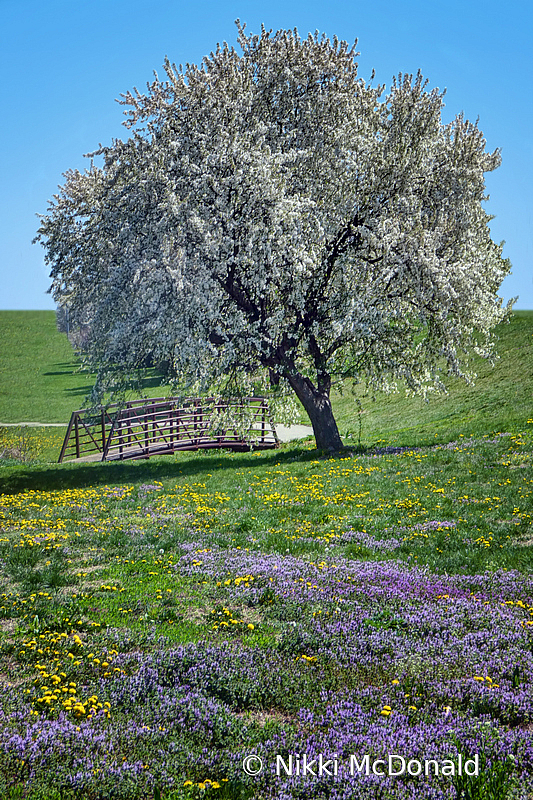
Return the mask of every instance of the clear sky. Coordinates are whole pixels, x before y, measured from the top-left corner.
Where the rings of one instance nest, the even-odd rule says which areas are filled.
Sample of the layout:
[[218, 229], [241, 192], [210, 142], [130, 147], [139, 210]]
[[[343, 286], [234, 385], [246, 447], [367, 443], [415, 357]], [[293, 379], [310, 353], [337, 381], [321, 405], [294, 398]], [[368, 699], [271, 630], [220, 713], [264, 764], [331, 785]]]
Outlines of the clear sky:
[[268, 28], [297, 28], [302, 37], [316, 30], [352, 42], [358, 37], [359, 74], [367, 80], [374, 68], [377, 82], [389, 85], [394, 74], [421, 71], [433, 87], [446, 88], [445, 123], [462, 111], [474, 122], [478, 117], [490, 151], [501, 147], [503, 166], [486, 177], [493, 239], [506, 242], [503, 255], [511, 259], [513, 270], [500, 290], [504, 299], [519, 295], [516, 308], [533, 309], [533, 228], [532, 224], [533, 146], [533, 5], [530, 0], [449, 0], [445, 3], [425, 0], [375, 0], [364, 3], [359, 0], [208, 0], [198, 3], [182, 0], [160, 0], [156, 3], [127, 0], [0, 0], [0, 73], [2, 77], [2, 124], [0, 128], [0, 309], [50, 309], [55, 307], [47, 291], [49, 283], [43, 247], [31, 243], [39, 223], [36, 215], [44, 212], [68, 168], [84, 169], [89, 163], [82, 155], [129, 134], [122, 125], [123, 109], [114, 100], [135, 86], [141, 90], [161, 68], [166, 55], [176, 63], [198, 62], [221, 42], [236, 43], [236, 17], [247, 23], [248, 32], [258, 33], [262, 22]]

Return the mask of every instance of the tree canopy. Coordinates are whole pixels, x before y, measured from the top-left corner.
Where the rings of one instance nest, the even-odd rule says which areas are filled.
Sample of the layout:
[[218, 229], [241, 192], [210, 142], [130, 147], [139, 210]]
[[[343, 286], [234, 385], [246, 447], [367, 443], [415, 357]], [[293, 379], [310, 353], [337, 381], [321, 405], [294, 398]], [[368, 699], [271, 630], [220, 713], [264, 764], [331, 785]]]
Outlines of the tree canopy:
[[302, 40], [296, 30], [249, 35], [237, 21], [240, 52], [224, 43], [198, 65], [179, 66], [165, 62], [165, 81], [156, 76], [143, 95], [137, 90], [122, 96], [129, 136], [97, 151], [104, 166], [68, 172], [38, 231], [51, 271], [53, 296], [78, 316], [91, 319], [91, 335], [85, 349], [88, 363], [99, 370], [99, 384], [106, 388], [112, 375], [128, 373], [149, 357], [171, 363], [173, 375], [184, 384], [211, 385], [222, 379], [242, 381], [262, 370], [294, 391], [310, 416], [318, 448], [339, 449], [342, 444], [330, 406], [331, 382], [348, 377], [390, 390], [400, 379], [413, 392], [443, 389], [446, 374], [470, 378], [469, 355], [473, 350], [488, 358], [493, 352], [491, 329], [509, 313], [496, 294], [510, 266], [490, 234], [483, 175], [500, 165], [500, 151], [489, 153], [481, 130], [460, 114], [449, 124], [442, 124], [443, 93], [429, 87], [421, 75], [397, 75], [388, 91], [358, 77], [356, 45], [314, 34]]

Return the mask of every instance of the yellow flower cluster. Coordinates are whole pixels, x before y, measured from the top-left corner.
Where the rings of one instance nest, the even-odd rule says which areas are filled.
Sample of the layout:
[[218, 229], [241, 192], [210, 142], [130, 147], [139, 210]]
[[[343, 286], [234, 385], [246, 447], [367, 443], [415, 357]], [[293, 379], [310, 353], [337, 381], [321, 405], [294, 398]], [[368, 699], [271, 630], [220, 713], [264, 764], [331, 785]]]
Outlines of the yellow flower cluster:
[[250, 582], [254, 580], [254, 576], [251, 574], [243, 576], [237, 576], [235, 579], [227, 579], [224, 582], [220, 581], [217, 582], [217, 587], [221, 587], [222, 585], [227, 586], [231, 585], [232, 581], [234, 582], [235, 586], [238, 586], [242, 584], [247, 587], [250, 586]]
[[93, 694], [85, 700], [81, 700], [77, 695], [77, 682], [66, 682], [67, 675], [63, 672], [47, 676], [55, 688], [51, 689], [45, 685], [40, 687], [42, 695], [32, 699], [33, 713], [38, 716], [37, 708], [44, 709], [48, 711], [62, 711], [71, 714], [77, 718], [89, 719], [101, 709], [109, 719], [110, 715], [110, 702], [99, 703], [98, 696]]
[[[323, 475], [315, 473], [303, 478], [292, 474], [287, 470], [269, 470], [262, 479], [255, 475], [256, 481], [250, 485], [255, 491], [255, 496], [262, 501], [264, 505], [275, 508], [280, 506], [301, 505], [302, 502], [317, 501], [326, 506], [333, 505], [337, 506], [349, 502], [354, 502], [367, 496], [370, 492], [356, 493], [346, 488], [342, 488], [333, 493], [329, 488], [332, 480], [351, 475], [369, 475], [375, 471], [379, 471], [379, 467], [364, 467], [350, 459], [340, 459], [352, 462], [352, 468], [340, 467], [336, 459], [332, 459], [325, 462], [331, 465], [328, 472]], [[276, 485], [280, 478], [288, 483], [291, 493]], [[321, 462], [315, 461], [312, 465], [321, 466]]]
[[233, 617], [233, 612], [226, 607], [216, 608], [211, 611], [211, 614], [217, 615], [219, 619], [215, 621], [212, 627], [213, 630], [224, 629], [230, 629], [234, 626], [242, 626], [246, 625], [247, 629], [251, 631], [255, 630], [255, 626], [251, 623], [246, 624], [243, 620]]
[[473, 680], [484, 683], [486, 688], [490, 689], [499, 688], [499, 685], [493, 682], [492, 678], [489, 676], [473, 676]]
[[[97, 696], [93, 695], [84, 700], [79, 697], [76, 690], [77, 684], [68, 678], [67, 672], [71, 673], [73, 668], [80, 666], [84, 660], [90, 663], [104, 677], [108, 677], [115, 673], [125, 673], [118, 667], [111, 668], [113, 657], [118, 654], [116, 650], [111, 650], [100, 658], [92, 652], [85, 656], [83, 652], [84, 644], [79, 634], [73, 631], [69, 634], [65, 632], [47, 631], [33, 639], [24, 641], [18, 657], [31, 659], [38, 658], [34, 665], [40, 676], [35, 681], [37, 694], [31, 701], [35, 714], [44, 711], [53, 716], [60, 711], [71, 712], [74, 716], [89, 718], [100, 709], [108, 716], [110, 712], [109, 703], [100, 703]], [[29, 688], [26, 693], [31, 694]]]
[[[68, 682], [66, 673], [62, 671], [48, 672], [49, 667], [37, 661], [35, 667], [40, 675], [40, 680], [53, 683], [53, 690], [44, 684], [40, 686], [41, 696], [36, 697], [31, 701], [34, 709], [39, 708], [51, 711], [62, 711], [70, 712], [79, 717], [88, 715], [88, 719], [101, 708], [108, 717], [111, 704], [107, 703], [102, 704], [98, 702], [98, 697], [93, 695], [84, 701], [77, 696], [76, 683], [72, 681]], [[48, 632], [48, 643], [48, 647], [38, 647], [39, 642], [47, 639], [46, 633], [39, 637], [39, 641], [31, 640], [24, 643], [24, 649], [20, 655], [33, 651], [40, 655], [50, 654], [56, 656], [52, 661], [55, 667], [60, 663], [58, 645], [68, 640], [68, 634]], [[83, 648], [83, 643], [78, 634], [72, 634], [72, 642], [77, 650]], [[75, 655], [69, 651], [67, 655], [76, 667], [82, 662], [76, 659]], [[109, 662], [103, 660], [102, 667], [109, 668]], [[94, 654], [90, 654], [88, 658], [92, 658], [100, 664], [100, 659], [94, 659]], [[55, 650], [51, 650], [51, 646], [55, 646]], [[115, 655], [117, 651], [112, 651]]]
[[0, 597], [0, 601], [2, 604], [0, 607], [0, 617], [5, 616], [21, 608], [27, 607], [28, 613], [23, 615], [22, 619], [27, 619], [28, 614], [32, 613], [32, 606], [40, 599], [48, 599], [52, 596], [47, 592], [40, 591], [33, 594], [28, 597], [24, 597], [17, 593], [3, 593]]
[[226, 783], [229, 779], [223, 778], [220, 782], [207, 779], [203, 781], [195, 783], [190, 780], [184, 781], [183, 787], [197, 787], [202, 790], [211, 789], [218, 789], [222, 787], [222, 783]]
[[228, 503], [231, 499], [227, 494], [217, 491], [213, 493], [207, 492], [205, 483], [193, 483], [175, 487], [179, 493], [167, 493], [158, 499], [154, 504], [154, 510], [159, 514], [175, 514], [184, 510], [193, 511], [195, 515], [194, 524], [197, 529], [209, 528], [214, 517], [218, 520], [221, 515], [226, 513], [227, 509], [221, 507]]

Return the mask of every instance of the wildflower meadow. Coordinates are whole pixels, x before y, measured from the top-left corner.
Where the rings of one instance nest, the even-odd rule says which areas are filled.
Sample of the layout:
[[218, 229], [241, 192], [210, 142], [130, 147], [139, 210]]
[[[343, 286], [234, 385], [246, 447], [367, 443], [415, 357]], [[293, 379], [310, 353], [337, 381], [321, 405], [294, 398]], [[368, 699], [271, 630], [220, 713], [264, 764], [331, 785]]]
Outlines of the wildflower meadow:
[[[356, 40], [261, 26], [256, 34], [237, 18], [234, 47], [222, 38], [199, 63], [166, 61], [143, 90], [118, 86], [127, 136], [108, 140], [109, 120], [86, 169], [70, 168], [35, 224], [57, 312], [13, 310], [0, 313], [0, 800], [533, 800], [533, 314], [497, 294], [530, 278], [524, 262], [510, 284], [511, 260], [493, 237], [485, 176], [501, 166], [501, 149], [464, 112], [419, 70], [394, 73], [388, 87], [360, 59]], [[132, 3], [123, 15], [112, 8], [70, 31], [68, 9], [29, 15], [11, 61], [17, 64], [16, 102], [23, 108], [30, 93], [20, 89], [20, 67], [30, 64], [38, 133], [37, 164], [27, 157], [32, 198], [45, 186], [42, 169], [92, 132], [90, 106], [61, 126], [53, 86], [78, 103], [105, 88], [106, 51], [123, 71], [137, 51], [150, 58], [152, 21], [172, 32], [172, 3], [150, 15], [149, 25]], [[391, 58], [395, 38], [414, 64], [407, 29], [424, 45], [424, 64], [437, 50], [460, 69], [459, 84], [470, 85], [468, 65], [480, 66], [471, 45], [488, 11], [429, 17], [447, 41], [441, 46], [420, 32], [428, 14], [398, 11], [369, 14]], [[182, 3], [178, 28], [190, 54], [224, 9], [218, 5], [192, 32]], [[492, 68], [479, 95], [497, 102], [497, 122], [506, 116]], [[9, 280], [25, 270], [18, 247], [5, 261]], [[75, 446], [59, 450], [69, 420]], [[499, 19], [500, 40], [521, 48]], [[314, 434], [288, 442], [295, 425]], [[26, 277], [16, 306], [30, 302]], [[17, 107], [17, 134], [23, 144], [27, 136]], [[34, 65], [47, 92], [35, 93]], [[207, 447], [160, 455], [166, 447]], [[518, 230], [522, 208], [511, 198]], [[235, 441], [246, 429], [257, 441]], [[454, 34], [469, 31], [466, 49]], [[52, 82], [41, 66], [54, 65]], [[141, 20], [142, 47], [134, 41]]]
[[380, 445], [335, 457], [322, 457], [308, 444], [291, 444], [267, 453], [196, 452], [123, 464], [9, 465], [2, 468], [4, 492], [0, 498], [0, 627], [2, 698], [0, 704], [0, 797], [33, 800], [227, 798], [332, 798], [411, 798], [503, 800], [532, 797], [533, 785], [533, 595], [531, 522], [533, 420], [526, 418], [520, 432], [500, 432], [415, 447]]

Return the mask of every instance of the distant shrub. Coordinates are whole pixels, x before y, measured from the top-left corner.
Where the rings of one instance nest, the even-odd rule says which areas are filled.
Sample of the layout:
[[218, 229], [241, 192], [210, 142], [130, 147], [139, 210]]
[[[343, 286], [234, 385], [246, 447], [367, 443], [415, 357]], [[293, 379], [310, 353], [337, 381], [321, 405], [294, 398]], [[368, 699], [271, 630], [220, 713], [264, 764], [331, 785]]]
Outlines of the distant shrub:
[[39, 438], [33, 435], [27, 426], [22, 425], [10, 428], [0, 428], [0, 459], [5, 460], [13, 460], [25, 463], [35, 461], [42, 451], [43, 447]]

